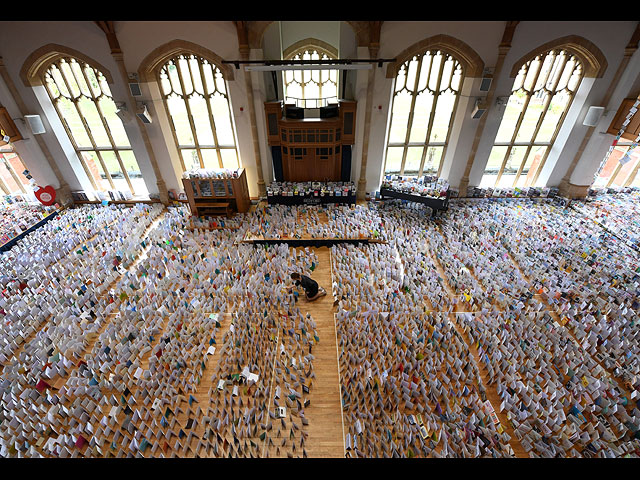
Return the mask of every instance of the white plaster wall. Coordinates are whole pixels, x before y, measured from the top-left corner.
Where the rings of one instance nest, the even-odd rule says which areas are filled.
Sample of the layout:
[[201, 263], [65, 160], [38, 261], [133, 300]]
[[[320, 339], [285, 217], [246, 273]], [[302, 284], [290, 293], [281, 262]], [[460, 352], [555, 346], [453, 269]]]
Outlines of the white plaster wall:
[[306, 21], [280, 21], [282, 42], [282, 49], [285, 50], [290, 46], [298, 41], [311, 37], [326, 42], [339, 50], [340, 46], [340, 34], [341, 26], [339, 21], [314, 22]]

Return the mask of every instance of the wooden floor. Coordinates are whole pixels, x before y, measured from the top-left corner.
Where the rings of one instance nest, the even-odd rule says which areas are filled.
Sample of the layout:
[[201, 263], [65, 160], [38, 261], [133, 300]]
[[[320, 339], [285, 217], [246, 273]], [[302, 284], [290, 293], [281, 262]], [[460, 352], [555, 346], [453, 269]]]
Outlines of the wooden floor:
[[[317, 334], [320, 340], [312, 349], [315, 378], [309, 394], [310, 406], [304, 412], [308, 422], [305, 448], [307, 457], [341, 458], [345, 456], [345, 426], [341, 404], [340, 379], [334, 299], [331, 294], [332, 288], [331, 251], [328, 247], [312, 248], [318, 259], [318, 265], [310, 276], [329, 293], [313, 302], [308, 302], [302, 294], [298, 306], [303, 314], [310, 314], [315, 322]], [[220, 316], [220, 326], [215, 335], [217, 341], [215, 353], [207, 357], [204, 374], [194, 391], [185, 393], [179, 404], [186, 410], [174, 412], [177, 424], [184, 425], [193, 416], [189, 408], [189, 394], [194, 396], [193, 411], [199, 406], [204, 410], [216, 393], [212, 377], [225, 353], [222, 341], [232, 320], [232, 312]], [[454, 310], [448, 317], [450, 323], [460, 334], [478, 368], [482, 385], [476, 385], [478, 390], [484, 390], [502, 426], [511, 438], [510, 443], [514, 456], [525, 459], [529, 456], [514, 434], [513, 428], [505, 412], [500, 412], [501, 400], [494, 385], [489, 384], [487, 371], [480, 359], [478, 351], [461, 325], [456, 322], [455, 312], [469, 310], [468, 305], [459, 302]], [[191, 457], [196, 455], [193, 449], [186, 449], [186, 444], [194, 446], [205, 431], [204, 425], [198, 424], [193, 428], [194, 438], [184, 441], [185, 449], [173, 447], [175, 439], [171, 440], [170, 454]], [[255, 450], [262, 456], [287, 457], [286, 451], [271, 447], [265, 442], [261, 444], [254, 438], [259, 447]], [[436, 256], [431, 252], [432, 259], [440, 276], [445, 279], [444, 286], [452, 300], [456, 295], [446, 280], [447, 276]], [[83, 353], [91, 352], [95, 341], [99, 334], [113, 319], [115, 312], [105, 323], [100, 331], [93, 335]], [[148, 246], [141, 253], [134, 263], [128, 267], [130, 271], [147, 256]], [[163, 216], [162, 214], [147, 228], [146, 233], [157, 227]], [[142, 367], [147, 369], [151, 350], [141, 360]], [[513, 257], [509, 255], [510, 259], [523, 276], [528, 280]], [[197, 454], [202, 457], [215, 456], [211, 450]], [[64, 379], [60, 379], [63, 385], [74, 372], [74, 367]], [[110, 405], [105, 405], [103, 414], [107, 415]], [[166, 329], [166, 318], [161, 330]], [[629, 391], [620, 385], [628, 396]], [[161, 338], [158, 334], [155, 343]], [[572, 332], [567, 328], [568, 333], [573, 336]], [[325, 222], [326, 216], [319, 221]], [[112, 434], [107, 440], [111, 442]], [[546, 308], [551, 310], [545, 301]], [[268, 398], [272, 399], [272, 391]]]
[[340, 399], [340, 388], [334, 315], [333, 298], [330, 293], [332, 280], [331, 274], [330, 250], [327, 246], [313, 249], [318, 256], [319, 264], [311, 277], [324, 287], [328, 294], [313, 302], [301, 301], [298, 305], [304, 314], [310, 313], [317, 325], [317, 331], [320, 341], [313, 349], [316, 378], [310, 395], [311, 407], [306, 411], [306, 415], [309, 420], [307, 451], [309, 457], [344, 457], [342, 414]]

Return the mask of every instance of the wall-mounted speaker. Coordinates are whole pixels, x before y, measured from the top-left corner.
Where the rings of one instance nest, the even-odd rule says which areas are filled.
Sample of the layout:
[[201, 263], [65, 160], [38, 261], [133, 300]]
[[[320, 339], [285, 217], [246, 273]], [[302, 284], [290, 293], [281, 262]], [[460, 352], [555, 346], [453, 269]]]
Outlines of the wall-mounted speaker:
[[140, 85], [138, 80], [138, 76], [137, 73], [129, 73], [128, 76], [129, 80], [128, 85], [132, 96], [137, 97], [142, 96], [142, 93]]
[[596, 106], [590, 106], [583, 122], [583, 125], [592, 127], [597, 125], [604, 112], [604, 107]]
[[482, 99], [477, 99], [471, 116], [473, 119], [477, 119], [481, 118], [484, 113], [485, 113], [487, 109], [487, 105], [485, 101]]
[[137, 106], [136, 114], [141, 121], [146, 124], [150, 124], [152, 123], [152, 119], [150, 113], [148, 112], [146, 104], [142, 103], [138, 103]]
[[27, 122], [33, 134], [42, 134], [46, 132], [45, 128], [39, 115], [25, 115], [24, 118]]
[[488, 92], [491, 86], [492, 80], [493, 79], [491, 75], [487, 75], [482, 78], [480, 87], [480, 91], [484, 92]]

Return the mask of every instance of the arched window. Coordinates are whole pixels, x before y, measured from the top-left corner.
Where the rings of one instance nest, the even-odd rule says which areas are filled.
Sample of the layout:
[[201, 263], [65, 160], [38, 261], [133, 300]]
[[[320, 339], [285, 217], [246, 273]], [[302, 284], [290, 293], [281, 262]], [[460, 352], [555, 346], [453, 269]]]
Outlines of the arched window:
[[184, 53], [171, 58], [157, 70], [157, 77], [161, 90], [163, 101], [172, 125], [173, 136], [180, 155], [181, 164], [184, 171], [199, 168], [215, 169], [220, 168], [237, 169], [240, 165], [236, 147], [236, 142], [225, 79], [219, 67], [198, 55]]
[[[337, 102], [338, 92], [338, 70], [332, 69], [320, 69], [316, 70], [284, 70], [284, 89], [285, 103], [294, 103], [301, 108], [318, 108], [325, 105], [330, 101]], [[307, 47], [298, 50], [288, 56], [287, 60], [327, 60], [336, 58], [328, 52], [316, 47]]]
[[583, 66], [576, 56], [562, 49], [553, 49], [539, 55], [522, 65], [515, 79], [509, 99], [488, 160], [480, 186], [505, 188], [537, 186], [538, 178], [558, 134], [576, 91], [583, 77]]
[[87, 63], [68, 56], [61, 56], [44, 71], [43, 83], [89, 178], [95, 190], [99, 191], [116, 190], [125, 191], [130, 190], [133, 195], [148, 195], [142, 175], [121, 120], [116, 114], [117, 108], [114, 102], [105, 76], [98, 70]]
[[458, 101], [464, 73], [460, 62], [447, 53], [439, 50], [430, 50], [413, 57], [401, 65], [396, 76], [385, 161], [385, 174], [401, 174], [405, 175], [440, 174], [450, 135], [451, 127]]
[[32, 191], [29, 181], [23, 172], [27, 170], [11, 144], [0, 146], [0, 193], [7, 195], [25, 193]]

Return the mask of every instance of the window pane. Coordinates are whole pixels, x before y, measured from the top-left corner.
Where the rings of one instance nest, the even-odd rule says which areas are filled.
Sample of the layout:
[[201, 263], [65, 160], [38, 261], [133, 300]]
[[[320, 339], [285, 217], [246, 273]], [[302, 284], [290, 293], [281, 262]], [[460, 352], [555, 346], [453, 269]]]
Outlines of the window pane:
[[387, 155], [385, 167], [385, 173], [399, 173], [401, 167], [402, 157], [404, 149], [403, 147], [388, 147], [387, 151]]
[[80, 90], [74, 77], [69, 64], [65, 60], [61, 60], [60, 65], [60, 70], [68, 87], [72, 98], [76, 98], [80, 96]]
[[[627, 179], [631, 173], [634, 169], [638, 162], [638, 154], [635, 148], [630, 156], [629, 155], [630, 160], [625, 163], [620, 165], [620, 168], [618, 173], [612, 182], [612, 186], [621, 187], [625, 184]], [[614, 151], [618, 150], [619, 156], [618, 163], [620, 163], [619, 160], [624, 157], [624, 154], [628, 151], [628, 147], [624, 146], [616, 146]]]
[[539, 69], [540, 69], [541, 63], [539, 58], [537, 58], [531, 62], [528, 68], [528, 70], [524, 81], [523, 88], [528, 91], [532, 91], [533, 87], [533, 82]]
[[166, 70], [171, 85], [172, 91], [179, 95], [183, 95], [182, 87], [178, 73], [178, 70], [174, 60], [171, 60], [166, 66]]
[[223, 95], [227, 94], [225, 82], [222, 74], [216, 67], [215, 71], [215, 75], [216, 91]]
[[188, 145], [195, 145], [195, 141], [193, 135], [189, 121], [185, 103], [179, 96], [172, 96], [166, 99], [167, 104], [179, 146]]
[[215, 145], [213, 134], [211, 128], [211, 124], [207, 105], [205, 100], [201, 95], [194, 94], [188, 99], [194, 126], [195, 126], [198, 145], [206, 145], [211, 146]]
[[115, 152], [111, 151], [100, 151], [100, 154], [110, 174], [116, 190], [127, 191], [130, 189], [127, 183], [116, 156]]
[[81, 97], [78, 102], [80, 110], [88, 125], [94, 141], [97, 147], [110, 147], [111, 143], [105, 129], [98, 111], [93, 101], [85, 97]]
[[116, 146], [123, 147], [130, 147], [130, 144], [122, 122], [115, 112], [116, 112], [117, 108], [113, 100], [107, 97], [102, 97], [98, 102], [101, 110], [107, 122], [112, 137]]
[[11, 174], [7, 165], [8, 161], [7, 157], [11, 154], [0, 154], [0, 178], [4, 187], [8, 189], [10, 193], [17, 193], [21, 192], [20, 186]]
[[235, 146], [234, 136], [231, 123], [229, 105], [227, 99], [220, 95], [215, 95], [210, 100], [211, 108], [213, 115], [218, 143], [219, 145], [230, 146]]
[[528, 142], [532, 141], [532, 137], [538, 120], [543, 112], [544, 105], [547, 95], [543, 93], [542, 95], [537, 95], [531, 98], [528, 105], [518, 132], [516, 136], [516, 142]]
[[512, 187], [515, 181], [517, 172], [525, 155], [527, 147], [523, 146], [512, 148], [504, 168], [502, 176], [499, 182], [499, 187], [505, 188], [506, 187]]
[[303, 98], [302, 88], [301, 88], [300, 84], [296, 83], [292, 83], [287, 86], [287, 94], [286, 98], [289, 99], [299, 99]]
[[203, 160], [204, 168], [209, 169], [219, 169], [220, 167], [217, 152], [215, 149], [201, 149], [201, 153]]
[[[304, 87], [304, 98], [308, 100], [319, 99], [320, 95], [319, 85], [315, 83], [307, 83]], [[311, 101], [307, 103], [307, 108], [316, 108], [316, 102]]]
[[489, 157], [487, 164], [485, 168], [485, 175], [489, 174], [492, 175], [497, 176], [501, 166], [506, 154], [508, 147], [504, 146], [494, 146], [491, 151]]
[[[399, 70], [397, 76], [396, 75], [395, 87], [394, 92], [397, 92], [405, 88], [406, 74], [406, 67], [404, 64]], [[423, 64], [423, 68], [424, 70], [424, 66]]]
[[[416, 97], [414, 108], [414, 113], [411, 132], [409, 141], [412, 143], [418, 142], [423, 143], [426, 141], [427, 130], [433, 101], [433, 94], [427, 91], [424, 91]], [[404, 137], [401, 141], [404, 142]]]
[[[68, 89], [65, 81], [60, 71], [56, 65], [53, 65], [48, 72], [49, 81], [48, 84], [55, 84], [60, 94], [68, 98], [71, 98], [71, 95]], [[55, 94], [54, 98], [58, 96]]]
[[446, 141], [450, 123], [456, 99], [455, 94], [451, 91], [447, 91], [440, 94], [437, 102], [434, 119], [429, 141], [431, 143], [444, 142]]
[[180, 56], [176, 62], [184, 90], [183, 94], [187, 96], [191, 95], [193, 92], [193, 88], [187, 60], [184, 56]]
[[518, 119], [526, 98], [526, 94], [521, 91], [517, 91], [510, 96], [502, 118], [501, 122], [495, 141], [497, 143], [501, 143], [510, 142], [513, 136]]
[[407, 88], [411, 91], [415, 91], [415, 86], [417, 70], [419, 64], [418, 60], [414, 57], [408, 64], [406, 84]]
[[100, 96], [102, 92], [101, 87], [95, 72], [93, 68], [85, 64], [84, 71], [87, 78], [88, 79], [92, 94], [96, 98]]
[[408, 175], [417, 174], [419, 170], [423, 149], [421, 145], [420, 147], [408, 147], [407, 156], [405, 162], [404, 174]]
[[107, 176], [103, 169], [98, 157], [94, 151], [84, 151], [80, 152], [80, 156], [83, 160], [88, 170], [90, 175], [94, 182], [98, 191], [105, 191], [111, 189], [111, 187], [107, 179]]
[[31, 189], [29, 181], [23, 173], [26, 169], [25, 165], [23, 163], [17, 153], [13, 152], [6, 153], [0, 154], [9, 163], [20, 182], [25, 188], [27, 190]]
[[560, 120], [563, 114], [568, 107], [571, 97], [567, 91], [556, 93], [552, 98], [539, 131], [536, 137], [536, 143], [550, 142], [560, 126]]
[[200, 161], [196, 149], [181, 149], [180, 151], [184, 165], [186, 170], [190, 170], [197, 169], [201, 168]]
[[497, 177], [497, 174], [484, 174], [481, 180], [479, 187], [482, 188], [494, 188]]
[[123, 164], [132, 184], [136, 196], [148, 196], [148, 191], [138, 164], [133, 151], [129, 150], [123, 150], [119, 152]]
[[411, 104], [411, 96], [408, 92], [404, 91], [395, 96], [393, 103], [392, 116], [389, 137], [389, 144], [404, 143], [406, 138], [407, 125]]
[[70, 63], [71, 69], [74, 75], [74, 77], [80, 89], [81, 94], [89, 98], [93, 98], [92, 92], [89, 87], [85, 79], [81, 68], [79, 64], [75, 61]]
[[200, 70], [199, 62], [198, 62], [197, 58], [193, 57], [188, 59], [188, 64], [190, 68], [191, 76], [195, 90], [198, 94], [204, 95], [204, 90], [202, 82], [202, 78]]
[[232, 169], [236, 169], [239, 167], [239, 163], [236, 150], [234, 149], [220, 149], [221, 154], [224, 168]]
[[443, 60], [441, 52], [437, 52], [433, 57], [430, 78], [429, 76], [428, 88], [434, 92], [438, 87], [438, 79], [440, 71], [440, 66]]
[[425, 159], [423, 170], [423, 174], [436, 174], [439, 168], [444, 147], [438, 146], [440, 147], [428, 147]]
[[520, 176], [518, 179], [517, 187], [528, 187], [533, 185], [533, 180], [535, 177], [546, 152], [548, 147], [543, 146], [539, 147], [533, 146], [530, 151]]
[[88, 136], [84, 125], [75, 107], [71, 101], [63, 97], [60, 97], [57, 103], [58, 108], [61, 114], [69, 129], [73, 140], [78, 148], [91, 148], [92, 146], [91, 142]]

